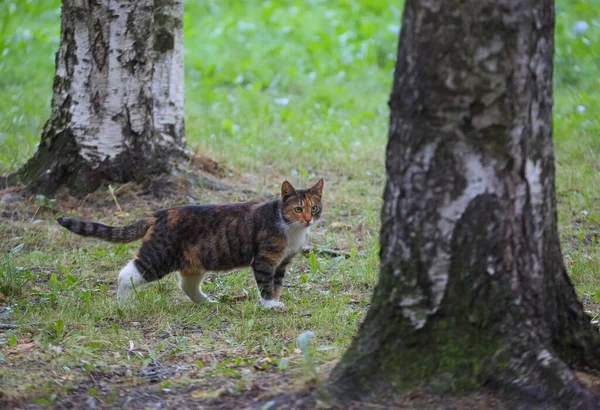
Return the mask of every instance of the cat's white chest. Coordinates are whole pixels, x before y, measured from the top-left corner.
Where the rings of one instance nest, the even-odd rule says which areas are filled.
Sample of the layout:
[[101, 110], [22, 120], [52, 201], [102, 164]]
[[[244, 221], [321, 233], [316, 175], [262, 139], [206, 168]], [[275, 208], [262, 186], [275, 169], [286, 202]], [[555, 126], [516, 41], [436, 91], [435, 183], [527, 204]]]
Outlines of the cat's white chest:
[[287, 239], [286, 256], [297, 253], [300, 250], [304, 243], [309, 230], [308, 226], [307, 228], [295, 228], [287, 230]]

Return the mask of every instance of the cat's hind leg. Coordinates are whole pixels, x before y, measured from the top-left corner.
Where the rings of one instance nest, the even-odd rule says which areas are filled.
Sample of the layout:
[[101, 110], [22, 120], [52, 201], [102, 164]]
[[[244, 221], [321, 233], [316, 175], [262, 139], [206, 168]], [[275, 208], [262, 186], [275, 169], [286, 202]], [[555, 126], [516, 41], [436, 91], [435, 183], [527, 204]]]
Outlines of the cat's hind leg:
[[201, 286], [205, 272], [200, 270], [182, 270], [179, 274], [179, 284], [184, 293], [195, 303], [200, 303], [205, 302], [216, 303], [217, 300], [207, 295], [201, 290]]
[[148, 283], [158, 280], [171, 272], [174, 265], [172, 251], [170, 242], [162, 236], [152, 232], [160, 228], [160, 225], [157, 223], [154, 230], [148, 232], [140, 249], [136, 258], [128, 263], [119, 274], [117, 296], [120, 299], [125, 298], [130, 295], [133, 290]]
[[132, 260], [123, 268], [119, 274], [118, 281], [117, 297], [120, 299], [124, 299], [128, 297], [135, 288], [142, 286], [148, 283], [148, 282], [140, 272], [136, 265], [135, 261]]

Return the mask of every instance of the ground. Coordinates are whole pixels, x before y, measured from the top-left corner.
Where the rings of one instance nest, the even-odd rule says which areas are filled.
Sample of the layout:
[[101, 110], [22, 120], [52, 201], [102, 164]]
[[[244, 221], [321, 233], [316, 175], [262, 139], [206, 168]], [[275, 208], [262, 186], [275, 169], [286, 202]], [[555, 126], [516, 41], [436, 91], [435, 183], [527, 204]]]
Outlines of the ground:
[[[204, 408], [326, 408], [311, 395], [346, 348], [367, 309], [378, 275], [378, 240], [381, 197], [385, 180], [383, 164], [388, 120], [387, 98], [390, 91], [402, 4], [383, 1], [303, 1], [187, 2], [185, 19], [187, 147], [198, 155], [191, 162], [178, 164], [178, 175], [145, 186], [132, 184], [106, 186], [82, 199], [60, 190], [55, 197], [21, 197], [17, 189], [0, 191], [0, 407], [37, 408], [57, 407]], [[139, 292], [132, 304], [120, 308], [115, 301], [115, 276], [140, 244], [116, 245], [78, 237], [61, 228], [54, 219], [61, 214], [120, 225], [157, 210], [174, 205], [274, 198], [284, 178], [298, 186], [309, 186], [322, 176], [325, 181], [323, 218], [310, 235], [308, 245], [347, 252], [349, 257], [306, 252], [292, 263], [283, 297], [286, 307], [282, 312], [260, 310], [251, 272], [247, 269], [208, 277], [206, 291], [221, 300], [218, 305], [193, 305], [177, 288], [172, 276]], [[593, 320], [600, 311], [596, 295], [600, 287], [600, 177], [599, 66], [594, 56], [600, 55], [600, 6], [589, 1], [557, 1], [554, 128], [556, 140], [558, 202], [563, 253], [576, 289]], [[4, 0], [0, 10], [0, 173], [13, 171], [33, 153], [49, 111], [53, 70], [53, 55], [59, 43], [59, 0]], [[392, 398], [381, 397], [356, 408], [500, 408], [495, 397], [485, 394], [453, 400], [416, 391]], [[308, 353], [298, 348], [296, 337], [308, 331], [315, 333]], [[598, 381], [581, 375], [594, 389]]]

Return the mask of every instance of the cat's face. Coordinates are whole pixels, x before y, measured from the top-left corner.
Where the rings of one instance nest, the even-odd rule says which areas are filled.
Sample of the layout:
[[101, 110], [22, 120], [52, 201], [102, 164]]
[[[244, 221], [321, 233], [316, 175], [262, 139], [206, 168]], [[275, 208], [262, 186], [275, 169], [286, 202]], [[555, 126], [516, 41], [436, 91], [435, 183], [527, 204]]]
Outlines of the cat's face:
[[320, 218], [322, 210], [321, 198], [324, 183], [322, 179], [308, 190], [295, 190], [288, 181], [284, 181], [281, 188], [281, 195], [283, 203], [283, 219], [290, 225], [300, 227], [307, 227], [311, 226]]

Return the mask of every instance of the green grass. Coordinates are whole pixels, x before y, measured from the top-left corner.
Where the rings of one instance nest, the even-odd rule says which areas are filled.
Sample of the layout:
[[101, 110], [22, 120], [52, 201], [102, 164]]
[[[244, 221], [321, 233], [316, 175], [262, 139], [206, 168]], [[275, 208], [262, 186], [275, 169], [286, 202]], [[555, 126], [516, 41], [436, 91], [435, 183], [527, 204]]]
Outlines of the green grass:
[[[160, 380], [174, 385], [225, 376], [241, 384], [245, 376], [258, 377], [267, 357], [273, 369], [303, 362], [294, 340], [303, 331], [314, 331], [315, 359], [319, 364], [340, 356], [363, 317], [378, 275], [378, 249], [379, 217], [384, 180], [383, 166], [388, 120], [387, 98], [390, 91], [401, 11], [399, 2], [357, 0], [333, 1], [236, 1], [204, 2], [188, 0], [185, 15], [186, 126], [189, 148], [218, 160], [227, 170], [226, 182], [260, 195], [275, 194], [283, 177], [303, 186], [325, 176], [325, 216], [309, 240], [314, 244], [351, 251], [353, 258], [299, 257], [292, 265], [283, 299], [287, 306], [285, 313], [258, 310], [252, 276], [248, 269], [207, 279], [206, 293], [223, 297], [222, 304], [194, 306], [176, 288], [174, 277], [140, 291], [131, 305], [119, 307], [114, 300], [114, 282], [118, 271], [133, 254], [138, 245], [111, 245], [79, 238], [59, 229], [52, 218], [79, 205], [62, 195], [55, 203], [41, 197], [15, 207], [5, 206], [0, 223], [0, 290], [5, 296], [0, 321], [19, 324], [20, 328], [0, 333], [0, 384], [5, 393], [51, 402], [86, 380], [91, 387], [88, 395], [107, 405], [114, 397], [113, 389], [94, 383], [100, 373], [110, 380], [134, 379], [133, 384], [147, 384], [146, 374], [159, 363], [164, 369], [178, 369], [179, 378]], [[595, 235], [600, 239], [600, 123], [598, 119], [600, 84], [600, 3], [562, 0], [557, 3], [554, 127], [555, 131], [560, 229], [569, 269], [579, 294], [587, 301], [600, 286], [600, 254]], [[59, 0], [4, 0], [0, 6], [0, 172], [13, 171], [32, 154], [49, 111], [55, 52], [59, 44]], [[125, 212], [120, 214], [107, 192], [94, 193], [76, 212], [83, 217], [121, 224], [157, 207], [186, 202], [181, 197], [144, 201], [125, 188], [118, 195]], [[205, 191], [193, 186], [192, 193], [201, 203], [242, 199], [250, 195]], [[577, 21], [586, 21], [588, 29], [579, 35], [572, 29]], [[19, 244], [25, 244], [19, 252], [7, 253]]]
[[[557, 8], [555, 71], [555, 92], [554, 129], [557, 171], [557, 194], [559, 202], [559, 224], [563, 246], [572, 279], [580, 295], [587, 301], [600, 286], [600, 247], [594, 237], [600, 237], [600, 122], [598, 115], [600, 111], [600, 60], [600, 21], [597, 17], [600, 10], [600, 4], [582, 1], [558, 1]], [[576, 22], [586, 21], [588, 29], [578, 34], [574, 29]]]

